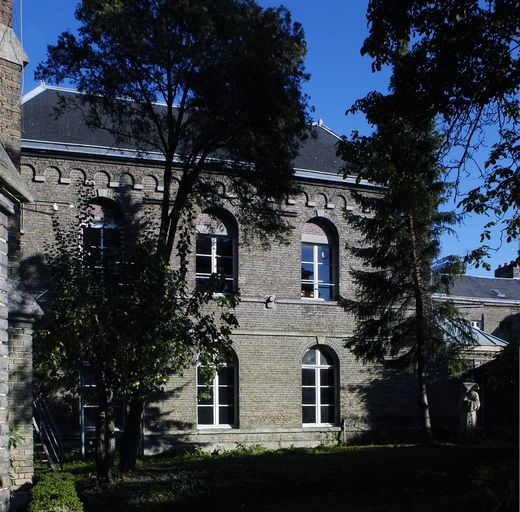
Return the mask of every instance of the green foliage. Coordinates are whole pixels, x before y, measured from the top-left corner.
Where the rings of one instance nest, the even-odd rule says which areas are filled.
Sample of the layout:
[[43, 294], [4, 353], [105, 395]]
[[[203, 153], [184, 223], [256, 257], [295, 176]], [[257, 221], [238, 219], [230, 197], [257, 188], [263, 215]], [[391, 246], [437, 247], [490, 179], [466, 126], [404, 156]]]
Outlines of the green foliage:
[[520, 333], [516, 333], [512, 340], [504, 347], [489, 366], [489, 382], [495, 390], [509, 389], [516, 393], [519, 388], [519, 371], [520, 363], [519, 359], [520, 345]]
[[[7, 437], [8, 439], [8, 450], [15, 449], [24, 438], [19, 434], [17, 427], [11, 426], [9, 429]], [[10, 470], [9, 476], [12, 483], [14, 483], [15, 475], [14, 461], [10, 454], [9, 458]]]
[[[300, 89], [307, 77], [303, 64], [306, 51], [302, 26], [293, 23], [285, 7], [262, 9], [252, 0], [126, 0], [84, 0], [75, 11], [80, 26], [76, 34], [62, 32], [56, 45], [49, 47], [47, 61], [38, 67], [37, 76], [51, 83], [70, 82], [83, 94], [63, 97], [57, 115], [72, 109], [82, 112], [86, 125], [109, 131], [121, 148], [133, 144], [143, 156], [152, 151], [163, 155], [163, 191], [157, 225], [144, 237], [124, 241], [119, 258], [104, 261], [102, 270], [89, 266], [77, 249], [81, 244], [79, 230], [66, 232], [56, 225], [56, 246], [49, 256], [56, 284], [48, 317], [50, 326], [40, 334], [43, 355], [39, 368], [54, 381], [60, 381], [70, 389], [78, 388], [80, 373], [94, 382], [108, 406], [116, 395], [131, 394], [123, 446], [133, 445], [131, 460], [135, 463], [139, 440], [128, 443], [126, 437], [139, 436], [143, 403], [149, 393], [162, 388], [168, 376], [191, 364], [197, 352], [219, 361], [229, 346], [231, 329], [237, 325], [232, 310], [237, 300], [234, 296], [216, 302], [208, 291], [190, 291], [185, 281], [195, 207], [202, 211], [222, 205], [224, 198], [231, 198], [245, 232], [266, 238], [282, 234], [290, 227], [280, 214], [286, 194], [294, 190], [292, 162], [307, 131], [307, 99]], [[180, 267], [172, 271], [168, 265], [176, 256]], [[216, 184], [217, 179], [226, 181], [226, 191]], [[88, 223], [85, 213], [77, 226]], [[106, 430], [114, 431], [110, 420]]]
[[[343, 306], [356, 315], [357, 322], [355, 331], [346, 344], [364, 361], [384, 361], [390, 356], [394, 366], [415, 368], [418, 361], [418, 338], [423, 339], [425, 360], [432, 361], [436, 358], [452, 359], [461, 343], [445, 343], [460, 341], [468, 342], [467, 327], [450, 304], [432, 301], [432, 294], [443, 290], [449, 284], [450, 276], [461, 271], [462, 265], [456, 256], [436, 261], [440, 251], [439, 238], [458, 219], [453, 213], [442, 211], [447, 186], [442, 180], [443, 167], [439, 164], [440, 152], [440, 137], [432, 128], [432, 122], [410, 112], [408, 119], [398, 108], [400, 101], [398, 97], [403, 91], [394, 92], [387, 97], [375, 92], [358, 101], [352, 110], [363, 112], [376, 129], [372, 136], [364, 136], [354, 133], [350, 139], [344, 139], [339, 150], [349, 172], [381, 186], [380, 190], [368, 193], [355, 192], [354, 197], [364, 214], [348, 213], [347, 220], [360, 232], [362, 243], [351, 243], [348, 250], [364, 264], [362, 269], [354, 269], [351, 273], [357, 286], [355, 300], [342, 300]], [[446, 328], [455, 322], [457, 329]]]
[[445, 290], [453, 276], [462, 271], [461, 261], [453, 256], [438, 262], [441, 234], [450, 231], [457, 218], [456, 214], [442, 210], [447, 197], [448, 186], [444, 179], [442, 137], [434, 128], [433, 119], [424, 111], [401, 75], [400, 61], [396, 61], [389, 95], [372, 92], [355, 103], [350, 112], [362, 112], [375, 130], [371, 136], [361, 136], [356, 132], [340, 143], [338, 152], [345, 161], [345, 174], [356, 174], [358, 182], [365, 180], [380, 188], [375, 190], [354, 192], [353, 196], [362, 214], [346, 213], [348, 221], [361, 236], [348, 246], [349, 250], [364, 265], [350, 271], [357, 289], [355, 298], [339, 300], [346, 311], [355, 314], [356, 328], [345, 344], [363, 361], [378, 361], [392, 368], [414, 370], [417, 376], [419, 416], [423, 421], [423, 440], [430, 443], [431, 437], [426, 381], [427, 368], [436, 361], [459, 363], [462, 348], [472, 342], [470, 327], [458, 314], [451, 303], [433, 301], [433, 293]]
[[[393, 0], [370, 0], [367, 14], [369, 33], [361, 52], [372, 56], [374, 71], [388, 65], [399, 67], [399, 80], [411, 91], [421, 112], [441, 124], [445, 146], [455, 148], [444, 161], [447, 168], [455, 171], [457, 186], [461, 177], [470, 172], [481, 183], [460, 201], [465, 212], [486, 213], [495, 219], [486, 226], [481, 238], [482, 246], [474, 251], [469, 258], [478, 261], [487, 254], [491, 228], [501, 224], [506, 241], [517, 239], [520, 233], [520, 180], [518, 171], [520, 106], [519, 97], [519, 48], [518, 13], [519, 5], [517, 0], [488, 0], [481, 2], [473, 0], [413, 0], [397, 2]], [[479, 167], [477, 153], [488, 151], [484, 166]], [[402, 96], [400, 102], [402, 111], [406, 112], [409, 107], [407, 96]]]
[[[79, 374], [103, 389], [110, 389], [116, 396], [130, 395], [138, 391], [143, 397], [162, 388], [171, 374], [178, 372], [193, 363], [196, 354], [208, 352], [209, 357], [220, 359], [230, 344], [230, 332], [237, 325], [232, 310], [236, 300], [231, 297], [215, 302], [210, 291], [195, 291], [192, 295], [188, 290], [185, 265], [174, 271], [158, 257], [154, 257], [155, 226], [130, 218], [131, 205], [126, 205], [127, 224], [117, 254], [105, 255], [101, 264], [93, 263], [84, 250], [78, 250], [82, 243], [82, 227], [92, 223], [88, 192], [84, 192], [78, 208], [76, 222], [70, 226], [62, 226], [58, 218], [54, 218], [55, 245], [49, 249], [47, 259], [52, 272], [54, 286], [51, 303], [46, 313], [48, 322], [47, 327], [39, 332], [37, 370], [47, 375], [46, 384], [55, 386], [60, 385], [69, 390], [79, 390]], [[185, 261], [189, 244], [189, 229], [183, 229], [178, 247]]]
[[93, 399], [99, 404], [96, 435], [103, 440], [103, 448], [96, 442], [99, 478], [110, 479], [114, 455], [113, 403], [116, 396], [130, 396], [141, 404], [152, 392], [161, 390], [171, 375], [195, 363], [197, 354], [216, 361], [223, 360], [231, 344], [230, 332], [238, 325], [232, 310], [239, 298], [229, 297], [214, 301], [211, 289], [190, 291], [187, 281], [187, 258], [190, 248], [191, 216], [184, 220], [179, 233], [177, 247], [180, 266], [173, 270], [157, 252], [157, 229], [148, 211], [127, 200], [124, 194], [119, 199], [125, 218], [118, 246], [104, 252], [102, 257], [92, 255], [83, 240], [85, 229], [94, 224], [91, 191], [83, 188], [79, 197], [75, 222], [64, 226], [58, 215], [54, 219], [55, 244], [47, 249], [47, 261], [52, 274], [53, 286], [46, 314], [46, 326], [38, 332], [35, 369], [42, 387], [52, 390], [61, 388], [77, 393], [82, 392], [80, 376], [87, 382], [95, 385]]
[[83, 512], [83, 505], [78, 496], [75, 487], [75, 477], [69, 473], [63, 473], [54, 472], [43, 474], [32, 489], [31, 501], [27, 512]]
[[490, 512], [489, 502], [475, 481], [476, 467], [501, 465], [513, 469], [517, 463], [517, 453], [514, 446], [456, 446], [438, 445], [427, 447], [397, 446], [296, 448], [277, 450], [267, 450], [259, 456], [231, 451], [218, 456], [208, 455], [190, 460], [177, 456], [146, 459], [137, 472], [107, 489], [92, 489], [87, 492], [91, 510], [173, 510], [177, 512], [228, 510], [259, 510], [263, 512], [313, 510], [371, 512], [375, 510], [405, 510], [413, 512], [437, 511], [454, 512]]
[[20, 435], [17, 428], [15, 427], [10, 427], [8, 433], [8, 448], [9, 450], [17, 447], [18, 445], [23, 439]]
[[[223, 198], [210, 176], [202, 174], [204, 170], [215, 169], [228, 174], [244, 226], [255, 225], [262, 234], [287, 225], [279, 214], [283, 198], [294, 187], [292, 162], [301, 141], [306, 135], [306, 98], [301, 91], [301, 85], [307, 78], [303, 65], [306, 49], [302, 27], [292, 23], [289, 12], [283, 7], [262, 9], [252, 0], [192, 0], [129, 0], [124, 2], [101, 0], [82, 3], [75, 13], [79, 23], [78, 36], [68, 32], [62, 33], [56, 45], [49, 47], [48, 61], [38, 67], [37, 76], [51, 82], [71, 81], [83, 94], [71, 100], [73, 104], [63, 101], [63, 109], [80, 107], [90, 125], [109, 130], [121, 144], [130, 140], [144, 152], [157, 151], [164, 155], [164, 191], [159, 242], [166, 258], [171, 254], [181, 213], [190, 208], [192, 202], [221, 203]], [[267, 197], [276, 201], [276, 207], [267, 207]]]
[[477, 474], [475, 478], [475, 484], [479, 490], [483, 500], [490, 512], [517, 512], [519, 503], [518, 500], [518, 465], [503, 463], [502, 464], [483, 466], [477, 469]]

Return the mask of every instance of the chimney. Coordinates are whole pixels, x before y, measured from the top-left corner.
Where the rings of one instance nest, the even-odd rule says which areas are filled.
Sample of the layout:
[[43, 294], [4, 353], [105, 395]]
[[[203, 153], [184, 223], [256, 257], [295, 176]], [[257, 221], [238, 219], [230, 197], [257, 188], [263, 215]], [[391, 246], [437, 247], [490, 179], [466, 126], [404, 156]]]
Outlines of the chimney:
[[496, 269], [494, 273], [495, 277], [500, 278], [520, 279], [520, 267], [516, 261], [511, 261], [511, 262], [501, 265]]
[[0, 142], [17, 168], [18, 167], [20, 156], [21, 112], [20, 104], [21, 90], [21, 76], [22, 70], [28, 60], [18, 39], [12, 28], [13, 22], [13, 0], [0, 0], [0, 121]]

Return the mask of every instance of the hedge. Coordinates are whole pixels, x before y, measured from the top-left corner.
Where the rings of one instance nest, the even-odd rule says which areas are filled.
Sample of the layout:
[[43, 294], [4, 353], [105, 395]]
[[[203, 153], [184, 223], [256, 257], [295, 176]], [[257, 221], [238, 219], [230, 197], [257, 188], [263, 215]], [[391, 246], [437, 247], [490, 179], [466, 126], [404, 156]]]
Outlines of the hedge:
[[78, 496], [75, 487], [75, 478], [72, 474], [64, 472], [51, 472], [41, 476], [32, 490], [30, 503], [28, 512], [84, 512], [83, 505]]

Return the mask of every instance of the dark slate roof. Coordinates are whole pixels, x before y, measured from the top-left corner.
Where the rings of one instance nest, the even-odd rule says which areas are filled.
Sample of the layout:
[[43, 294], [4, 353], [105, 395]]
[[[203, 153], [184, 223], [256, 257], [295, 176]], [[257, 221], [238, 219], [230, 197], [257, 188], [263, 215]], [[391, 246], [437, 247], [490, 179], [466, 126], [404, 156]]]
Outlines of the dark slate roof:
[[[41, 86], [34, 91], [27, 94], [22, 106], [22, 139], [29, 140], [113, 148], [117, 147], [115, 139], [108, 131], [99, 129], [91, 129], [84, 124], [81, 110], [70, 110], [57, 118], [55, 110], [60, 95], [64, 96], [78, 94], [74, 91]], [[341, 172], [342, 162], [336, 155], [335, 146], [339, 139], [337, 135], [321, 124], [316, 124], [314, 128], [314, 136], [310, 137], [303, 143], [299, 153], [294, 162], [295, 169], [315, 170], [329, 174], [337, 174]], [[137, 149], [131, 147], [119, 148], [122, 149]]]
[[115, 139], [108, 131], [99, 129], [95, 130], [86, 126], [83, 120], [83, 116], [80, 110], [70, 110], [57, 117], [55, 110], [59, 100], [59, 96], [71, 96], [77, 93], [46, 88], [34, 96], [28, 93], [29, 99], [22, 103], [22, 139], [85, 145], [92, 146], [99, 146], [111, 148], [115, 147]]
[[520, 301], [520, 279], [498, 278], [470, 276], [465, 275], [455, 280], [451, 287], [449, 294], [452, 296], [474, 298], [506, 300], [511, 300]]

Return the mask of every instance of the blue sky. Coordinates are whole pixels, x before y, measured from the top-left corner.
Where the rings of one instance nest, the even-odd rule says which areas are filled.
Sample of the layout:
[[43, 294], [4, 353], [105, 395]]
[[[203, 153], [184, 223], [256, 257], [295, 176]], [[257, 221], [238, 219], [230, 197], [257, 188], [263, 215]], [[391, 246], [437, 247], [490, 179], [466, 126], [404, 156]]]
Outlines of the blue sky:
[[[367, 0], [287, 0], [283, 2], [276, 0], [259, 0], [262, 7], [285, 5], [292, 13], [294, 20], [302, 23], [305, 31], [308, 49], [306, 67], [312, 78], [305, 86], [305, 91], [310, 97], [315, 110], [312, 115], [317, 120], [321, 118], [327, 126], [339, 134], [349, 134], [354, 128], [365, 133], [369, 128], [361, 116], [345, 116], [345, 112], [356, 100], [372, 90], [386, 90], [389, 72], [372, 73], [370, 58], [361, 56], [359, 51], [367, 31], [365, 15]], [[24, 0], [20, 24], [20, 5], [23, 0], [13, 0], [15, 7], [14, 28], [22, 38], [25, 49], [30, 59], [24, 78], [24, 92], [29, 91], [37, 85], [33, 78], [35, 66], [45, 58], [47, 45], [55, 43], [60, 32], [76, 27], [74, 12], [76, 2], [72, 0]], [[448, 236], [443, 237], [443, 255], [454, 254], [463, 255], [478, 244], [481, 227], [491, 219], [473, 216], [467, 219], [463, 225], [456, 227], [458, 237]], [[504, 243], [490, 261], [493, 268], [516, 257], [518, 245]], [[468, 269], [469, 274], [489, 276], [493, 274], [481, 269]], [[496, 246], [500, 243], [496, 239], [491, 242]], [[466, 179], [466, 187], [470, 186], [472, 182]]]

